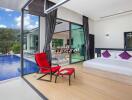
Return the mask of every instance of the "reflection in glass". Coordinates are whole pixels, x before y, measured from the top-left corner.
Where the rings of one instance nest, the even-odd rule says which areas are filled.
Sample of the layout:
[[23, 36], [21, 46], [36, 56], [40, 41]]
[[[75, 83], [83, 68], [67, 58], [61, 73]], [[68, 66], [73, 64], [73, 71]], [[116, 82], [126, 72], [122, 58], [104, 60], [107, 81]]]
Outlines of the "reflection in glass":
[[83, 61], [84, 59], [84, 36], [83, 27], [79, 25], [75, 24], [71, 24], [71, 47], [73, 50], [71, 54], [71, 63], [80, 62], [78, 61]]
[[52, 64], [58, 64], [62, 66], [65, 65], [69, 64], [69, 45], [67, 41], [69, 40], [69, 31], [65, 31], [67, 32], [62, 32], [53, 34], [52, 45]]
[[132, 48], [132, 33], [128, 33], [126, 36], [126, 42], [127, 44], [126, 43], [127, 48]]
[[34, 15], [27, 14], [27, 11], [24, 15], [24, 38], [23, 36], [24, 40], [23, 48], [24, 58], [24, 73], [25, 75], [36, 72], [38, 71], [38, 67], [37, 67], [36, 63], [35, 63], [31, 61], [35, 61], [34, 56], [35, 53], [39, 51], [39, 37], [38, 39], [39, 35], [39, 24], [38, 26], [39, 21], [39, 17]]

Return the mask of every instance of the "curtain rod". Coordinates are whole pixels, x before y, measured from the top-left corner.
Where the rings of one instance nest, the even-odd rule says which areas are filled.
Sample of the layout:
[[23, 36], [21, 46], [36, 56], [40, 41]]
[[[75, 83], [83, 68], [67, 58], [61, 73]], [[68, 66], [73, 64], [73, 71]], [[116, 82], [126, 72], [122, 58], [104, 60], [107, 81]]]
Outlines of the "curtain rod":
[[[61, 1], [48, 9], [45, 9], [44, 7], [44, 13], [47, 14], [53, 11], [59, 7], [60, 6], [68, 2], [69, 1], [71, 0], [63, 0]], [[45, 0], [45, 4], [46, 2], [46, 0]]]

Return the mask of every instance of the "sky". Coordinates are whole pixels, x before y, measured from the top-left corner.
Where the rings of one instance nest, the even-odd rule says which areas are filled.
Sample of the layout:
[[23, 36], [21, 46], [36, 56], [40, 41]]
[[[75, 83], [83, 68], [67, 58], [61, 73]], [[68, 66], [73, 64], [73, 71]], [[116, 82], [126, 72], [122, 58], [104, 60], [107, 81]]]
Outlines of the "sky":
[[[16, 29], [20, 29], [21, 23], [21, 13], [17, 11], [9, 10], [11, 9], [0, 8], [0, 28], [9, 28]], [[30, 30], [35, 28], [38, 27], [39, 18], [36, 16], [31, 15], [27, 14], [25, 14], [24, 17], [24, 28]]]

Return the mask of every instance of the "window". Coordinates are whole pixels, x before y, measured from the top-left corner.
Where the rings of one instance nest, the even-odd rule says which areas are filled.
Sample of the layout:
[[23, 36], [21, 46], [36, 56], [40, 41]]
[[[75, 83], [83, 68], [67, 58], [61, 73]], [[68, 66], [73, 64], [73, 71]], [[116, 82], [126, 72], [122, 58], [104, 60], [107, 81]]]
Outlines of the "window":
[[125, 32], [124, 34], [125, 46], [123, 46], [127, 49], [132, 49], [132, 32]]
[[52, 42], [52, 46], [53, 48], [62, 47], [63, 45], [63, 39], [53, 39]]
[[12, 53], [19, 54], [20, 52], [20, 26], [21, 24], [20, 25], [21, 19], [20, 21], [21, 15], [21, 13], [16, 11], [5, 8], [1, 8], [0, 6], [0, 54], [14, 54]]
[[[24, 22], [23, 28], [24, 26], [24, 31], [23, 36], [24, 34], [23, 39], [24, 43], [23, 44], [23, 57], [31, 60], [34, 60], [34, 54], [38, 52], [39, 52], [39, 36], [40, 32], [39, 21], [39, 16], [29, 14], [29, 12], [28, 11], [24, 11], [24, 17], [23, 24]], [[38, 71], [39, 70], [37, 66], [35, 65], [37, 64], [31, 64], [31, 63], [27, 65], [26, 66], [27, 61], [24, 59], [23, 63], [24, 63], [23, 67], [23, 71], [24, 75], [30, 74]]]
[[23, 46], [24, 52], [25, 55], [23, 56], [28, 56], [25, 54], [32, 55], [37, 52], [39, 52], [39, 16], [29, 14], [28, 10], [27, 12], [26, 10], [24, 13], [24, 42]]

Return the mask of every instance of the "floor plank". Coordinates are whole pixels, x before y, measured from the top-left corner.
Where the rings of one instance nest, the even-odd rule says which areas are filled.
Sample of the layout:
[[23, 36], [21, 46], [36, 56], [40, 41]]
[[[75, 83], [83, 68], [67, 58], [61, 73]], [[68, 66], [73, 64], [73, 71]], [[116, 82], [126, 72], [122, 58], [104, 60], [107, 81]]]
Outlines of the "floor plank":
[[[42, 93], [50, 100], [132, 100], [132, 86], [127, 85], [127, 84], [116, 81], [111, 80], [100, 77], [84, 72], [84, 70], [82, 66], [82, 63], [77, 63], [79, 64], [75, 64], [66, 66], [67, 67], [75, 67], [76, 71], [76, 78], [75, 80], [72, 76], [71, 82], [71, 86], [68, 85], [68, 77], [59, 77], [56, 84], [55, 82], [54, 84], [54, 78], [52, 82], [47, 82], [39, 80], [35, 80], [41, 75], [35, 74], [27, 75], [26, 78]], [[46, 77], [44, 78], [48, 78], [50, 77]]]

